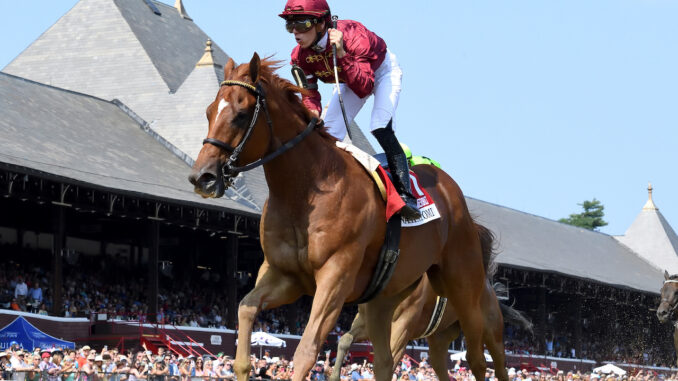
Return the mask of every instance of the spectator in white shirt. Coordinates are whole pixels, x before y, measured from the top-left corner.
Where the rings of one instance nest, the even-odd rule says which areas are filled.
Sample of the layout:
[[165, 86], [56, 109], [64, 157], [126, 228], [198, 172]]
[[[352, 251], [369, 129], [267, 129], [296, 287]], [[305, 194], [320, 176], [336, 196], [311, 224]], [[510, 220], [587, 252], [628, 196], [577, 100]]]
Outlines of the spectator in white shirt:
[[27, 285], [24, 281], [23, 278], [19, 277], [19, 278], [16, 285], [14, 294], [15, 298], [20, 299], [24, 299], [26, 298], [28, 293], [28, 289]]

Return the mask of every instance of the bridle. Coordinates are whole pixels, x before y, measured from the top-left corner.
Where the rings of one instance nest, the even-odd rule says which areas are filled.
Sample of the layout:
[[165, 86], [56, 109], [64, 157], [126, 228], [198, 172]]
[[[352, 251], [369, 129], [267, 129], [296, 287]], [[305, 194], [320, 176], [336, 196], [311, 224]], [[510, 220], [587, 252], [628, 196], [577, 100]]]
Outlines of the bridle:
[[241, 172], [247, 171], [262, 165], [272, 160], [296, 145], [306, 137], [316, 128], [323, 124], [318, 123], [318, 118], [312, 118], [306, 128], [291, 140], [285, 143], [273, 152], [249, 164], [239, 167], [234, 165], [253, 131], [259, 117], [260, 111], [263, 109], [270, 132], [269, 144], [267, 151], [269, 151], [273, 141], [273, 125], [267, 105], [264, 89], [259, 82], [254, 85], [245, 82], [233, 80], [226, 80], [221, 82], [220, 86], [239, 86], [247, 89], [250, 93], [256, 97], [256, 104], [252, 118], [244, 136], [237, 146], [233, 147], [229, 144], [220, 140], [213, 138], [207, 138], [203, 140], [203, 145], [208, 143], [222, 149], [230, 154], [229, 158], [223, 166], [222, 170], [224, 185], [227, 187], [231, 186], [234, 178]]

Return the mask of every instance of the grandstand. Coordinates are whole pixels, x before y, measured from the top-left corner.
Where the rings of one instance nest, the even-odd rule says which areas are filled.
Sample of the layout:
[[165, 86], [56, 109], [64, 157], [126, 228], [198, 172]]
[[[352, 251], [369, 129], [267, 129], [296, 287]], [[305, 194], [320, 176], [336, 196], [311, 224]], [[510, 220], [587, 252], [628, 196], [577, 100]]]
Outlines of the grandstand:
[[[2, 253], [27, 273], [36, 267], [47, 281], [51, 315], [64, 316], [73, 302], [70, 287], [76, 265], [128, 290], [147, 289], [133, 301], [145, 305], [134, 311], [92, 305], [77, 312], [86, 318], [74, 322], [96, 329], [65, 331], [51, 317], [48, 325], [32, 314], [28, 319], [46, 332], [96, 344], [97, 336], [137, 337], [142, 322], [157, 332], [155, 321], [191, 324], [190, 306], [167, 303], [168, 296], [180, 292], [188, 298], [200, 294], [200, 308], [211, 303], [218, 306], [219, 323], [208, 313], [197, 313], [189, 335], [204, 343], [206, 350], [234, 353], [237, 300], [249, 289], [263, 256], [258, 242], [259, 218], [267, 193], [262, 169], [242, 174], [223, 199], [200, 199], [186, 179], [205, 133], [204, 110], [218, 88], [228, 55], [178, 7], [145, 0], [81, 0], [0, 72], [0, 195], [0, 241]], [[589, 367], [597, 361], [611, 360], [648, 365], [668, 365], [673, 357], [669, 327], [660, 326], [650, 309], [656, 307], [664, 267], [678, 273], [678, 237], [655, 205], [650, 192], [647, 203], [625, 235], [615, 238], [467, 197], [472, 215], [496, 233], [499, 242], [498, 271], [495, 280], [508, 286], [503, 298], [529, 314], [536, 326], [535, 337], [509, 328], [507, 338], [514, 363], [544, 364], [568, 361]], [[305, 299], [293, 306], [263, 316], [261, 328], [287, 333], [292, 341], [303, 325], [297, 315], [302, 314], [309, 302]], [[96, 318], [129, 320], [132, 315], [138, 322], [131, 329], [105, 328]], [[375, 152], [356, 125], [351, 126], [355, 144], [366, 151]], [[11, 321], [17, 312], [0, 312], [0, 324]], [[350, 313], [340, 320], [340, 329], [348, 329]], [[104, 287], [91, 278], [83, 278], [90, 287]], [[542, 355], [540, 359], [522, 356], [526, 353]], [[166, 306], [173, 306], [168, 319]]]

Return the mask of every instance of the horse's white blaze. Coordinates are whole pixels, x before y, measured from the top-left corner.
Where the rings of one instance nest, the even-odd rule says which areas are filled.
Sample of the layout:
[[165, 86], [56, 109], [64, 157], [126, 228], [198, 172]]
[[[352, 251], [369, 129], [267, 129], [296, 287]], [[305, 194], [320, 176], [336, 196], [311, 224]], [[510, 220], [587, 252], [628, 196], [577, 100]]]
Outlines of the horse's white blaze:
[[218, 106], [218, 111], [215, 121], [219, 119], [219, 116], [223, 109], [229, 105], [229, 102], [228, 102], [223, 99], [221, 99]]

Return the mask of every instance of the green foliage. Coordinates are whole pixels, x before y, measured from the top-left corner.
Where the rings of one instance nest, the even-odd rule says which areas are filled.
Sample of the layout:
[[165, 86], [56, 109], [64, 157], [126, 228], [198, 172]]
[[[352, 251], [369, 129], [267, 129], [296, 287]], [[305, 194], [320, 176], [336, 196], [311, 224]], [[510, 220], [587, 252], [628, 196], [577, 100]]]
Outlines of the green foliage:
[[558, 220], [560, 222], [575, 226], [581, 227], [590, 230], [597, 230], [599, 227], [608, 225], [608, 223], [603, 220], [604, 214], [604, 207], [600, 202], [594, 198], [593, 200], [584, 202], [579, 204], [585, 210], [581, 213], [577, 214], [572, 214], [567, 218], [562, 218]]

